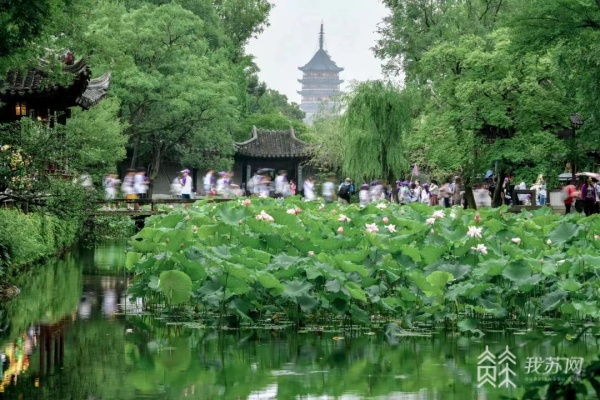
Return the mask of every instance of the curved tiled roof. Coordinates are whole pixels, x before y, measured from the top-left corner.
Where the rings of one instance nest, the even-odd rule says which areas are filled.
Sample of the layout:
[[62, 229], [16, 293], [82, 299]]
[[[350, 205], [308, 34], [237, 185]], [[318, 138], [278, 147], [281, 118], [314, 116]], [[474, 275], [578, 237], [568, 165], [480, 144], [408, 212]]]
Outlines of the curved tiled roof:
[[299, 68], [299, 70], [304, 72], [309, 71], [325, 71], [340, 72], [344, 70], [344, 68], [338, 67], [334, 61], [330, 57], [328, 53], [321, 47], [315, 54], [311, 60], [304, 66]]
[[269, 158], [281, 158], [304, 157], [308, 156], [308, 152], [305, 143], [296, 138], [293, 129], [282, 131], [258, 130], [254, 126], [252, 138], [246, 141], [235, 143], [236, 150], [236, 154], [250, 157]]
[[43, 95], [47, 93], [62, 90], [72, 90], [79, 91], [80, 94], [75, 101], [76, 104], [86, 109], [100, 101], [106, 94], [110, 81], [110, 73], [107, 73], [97, 78], [90, 79], [91, 73], [90, 68], [84, 59], [80, 59], [72, 64], [63, 66], [63, 73], [74, 76], [68, 85], [51, 82], [47, 73], [39, 69], [23, 71], [9, 71], [5, 79], [0, 79], [0, 100], [4, 97], [23, 97], [31, 95]]

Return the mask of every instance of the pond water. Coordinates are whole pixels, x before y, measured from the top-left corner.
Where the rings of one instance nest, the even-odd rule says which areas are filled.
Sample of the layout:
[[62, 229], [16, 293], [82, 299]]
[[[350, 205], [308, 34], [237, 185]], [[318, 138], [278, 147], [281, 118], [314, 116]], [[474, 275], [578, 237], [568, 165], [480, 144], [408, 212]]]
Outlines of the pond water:
[[[393, 336], [376, 327], [354, 331], [297, 332], [287, 329], [247, 329], [226, 331], [223, 335], [194, 323], [176, 324], [146, 315], [133, 314], [123, 308], [127, 303], [124, 245], [116, 244], [81, 250], [39, 268], [19, 281], [22, 291], [18, 297], [0, 306], [0, 398], [13, 399], [370, 399], [494, 399], [503, 396], [520, 398], [528, 381], [546, 379], [559, 368], [575, 368], [582, 358], [587, 364], [598, 355], [598, 343], [589, 337], [574, 341], [571, 336], [551, 335], [514, 328], [488, 332], [482, 337], [469, 337], [434, 329], [426, 336]], [[488, 347], [497, 366], [480, 356]], [[487, 371], [488, 381], [481, 382]]]

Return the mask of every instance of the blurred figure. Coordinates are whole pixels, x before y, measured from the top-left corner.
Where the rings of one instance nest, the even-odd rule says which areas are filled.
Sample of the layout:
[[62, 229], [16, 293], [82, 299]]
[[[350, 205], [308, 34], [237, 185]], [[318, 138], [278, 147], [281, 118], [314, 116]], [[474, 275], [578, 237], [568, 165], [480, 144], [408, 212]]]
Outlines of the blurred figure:
[[291, 180], [290, 183], [290, 192], [291, 196], [295, 196], [297, 192], [297, 187], [295, 182], [293, 181], [295, 180]]
[[581, 188], [581, 199], [583, 200], [584, 210], [585, 215], [588, 216], [595, 214], [596, 204], [596, 188], [592, 181], [592, 178], [588, 176], [585, 182]]
[[289, 184], [287, 180], [287, 171], [281, 169], [275, 179], [275, 197], [287, 197], [290, 195], [289, 188]]
[[576, 187], [573, 185], [571, 180], [569, 180], [568, 182], [567, 180], [567, 185], [563, 188], [562, 193], [563, 200], [565, 207], [565, 214], [569, 214], [571, 212], [571, 208], [574, 202], [577, 195]]
[[214, 170], [210, 169], [211, 170], [208, 170], [203, 180], [204, 193], [206, 197], [210, 196], [213, 190], [213, 178]]
[[430, 205], [430, 196], [429, 185], [426, 183], [424, 183], [420, 192], [420, 202], [423, 204]]
[[329, 177], [323, 184], [322, 189], [322, 193], [325, 203], [330, 203], [334, 201], [334, 197], [335, 185], [332, 181], [331, 177]]
[[344, 204], [350, 204], [351, 188], [351, 182], [350, 178], [346, 178], [340, 185], [338, 189], [338, 197], [340, 202]]
[[384, 190], [381, 181], [377, 180], [376, 180], [371, 183], [371, 201], [378, 201], [385, 197], [384, 196]]
[[303, 195], [305, 200], [308, 201], [312, 201], [316, 199], [315, 188], [315, 183], [316, 181], [314, 177], [310, 177], [305, 180], [305, 181], [303, 185]]
[[[134, 189], [134, 185], [135, 169], [128, 169], [121, 186], [121, 190], [123, 194], [127, 200], [132, 200], [137, 199], [137, 195]], [[135, 205], [128, 201], [127, 206], [127, 210], [133, 210]]]
[[181, 198], [185, 200], [187, 200], [191, 199], [192, 189], [192, 177], [190, 176], [190, 172], [192, 172], [188, 169], [185, 169], [179, 172], [182, 174], [182, 175], [180, 179], [180, 183], [182, 188], [181, 191]]
[[366, 183], [361, 185], [359, 193], [359, 204], [361, 208], [363, 208], [367, 206], [370, 202], [372, 197], [369, 188], [369, 184], [368, 186]]
[[449, 208], [451, 205], [451, 197], [452, 193], [449, 179], [441, 186], [440, 191], [440, 196], [442, 200], [443, 204], [445, 208]]
[[180, 177], [175, 177], [170, 186], [170, 192], [173, 198], [181, 198], [182, 184], [181, 186]]
[[112, 200], [116, 198], [118, 185], [119, 185], [120, 181], [114, 173], [109, 173], [104, 177], [103, 182], [105, 197], [106, 200]]
[[262, 176], [261, 175], [261, 179], [259, 187], [259, 196], [262, 197], [270, 197], [271, 191], [271, 185], [272, 183], [270, 175], [266, 174]]
[[139, 167], [134, 177], [134, 190], [138, 197], [138, 198], [143, 199], [147, 197], [148, 185], [149, 182], [146, 175], [146, 171], [144, 167]]
[[435, 206], [439, 205], [440, 187], [439, 189], [438, 183], [436, 180], [432, 180], [431, 183], [429, 190], [430, 194], [430, 204], [431, 206]]

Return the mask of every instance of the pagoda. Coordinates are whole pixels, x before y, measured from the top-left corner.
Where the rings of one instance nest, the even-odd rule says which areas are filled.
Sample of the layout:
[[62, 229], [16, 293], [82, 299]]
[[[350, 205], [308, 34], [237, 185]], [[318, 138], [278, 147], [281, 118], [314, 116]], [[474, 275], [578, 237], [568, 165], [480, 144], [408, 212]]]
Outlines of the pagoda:
[[315, 114], [318, 112], [321, 106], [327, 109], [333, 108], [335, 101], [335, 97], [341, 93], [340, 88], [340, 84], [344, 81], [339, 79], [339, 73], [345, 69], [338, 67], [324, 48], [324, 33], [323, 24], [321, 24], [319, 39], [319, 49], [308, 63], [299, 69], [303, 74], [303, 78], [298, 80], [302, 85], [302, 90], [297, 92], [302, 96], [300, 108], [306, 113], [305, 123], [311, 124]]

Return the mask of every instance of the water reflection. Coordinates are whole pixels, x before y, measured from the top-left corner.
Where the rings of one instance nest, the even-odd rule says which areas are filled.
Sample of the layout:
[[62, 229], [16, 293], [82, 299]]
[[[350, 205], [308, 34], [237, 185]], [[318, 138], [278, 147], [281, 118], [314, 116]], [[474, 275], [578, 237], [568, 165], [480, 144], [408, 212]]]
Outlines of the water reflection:
[[[43, 273], [24, 278], [21, 296], [0, 307], [8, 327], [0, 332], [1, 381], [0, 392], [7, 399], [289, 399], [493, 399], [501, 396], [519, 396], [528, 377], [522, 364], [529, 357], [581, 356], [590, 362], [599, 351], [595, 341], [571, 341], [543, 335], [535, 342], [510, 330], [488, 334], [482, 338], [470, 338], [451, 333], [437, 332], [431, 337], [409, 337], [389, 338], [378, 328], [372, 336], [367, 328], [350, 334], [337, 332], [301, 333], [292, 331], [261, 329], [232, 331], [222, 336], [198, 323], [173, 323], [147, 315], [131, 314], [126, 311], [128, 279], [122, 268], [123, 246], [107, 246], [81, 252], [44, 268]], [[487, 345], [496, 354], [508, 345], [519, 361], [517, 390], [479, 389], [477, 383], [477, 359]], [[344, 336], [344, 340], [333, 340], [337, 336]], [[107, 259], [115, 263], [112, 270]]]

